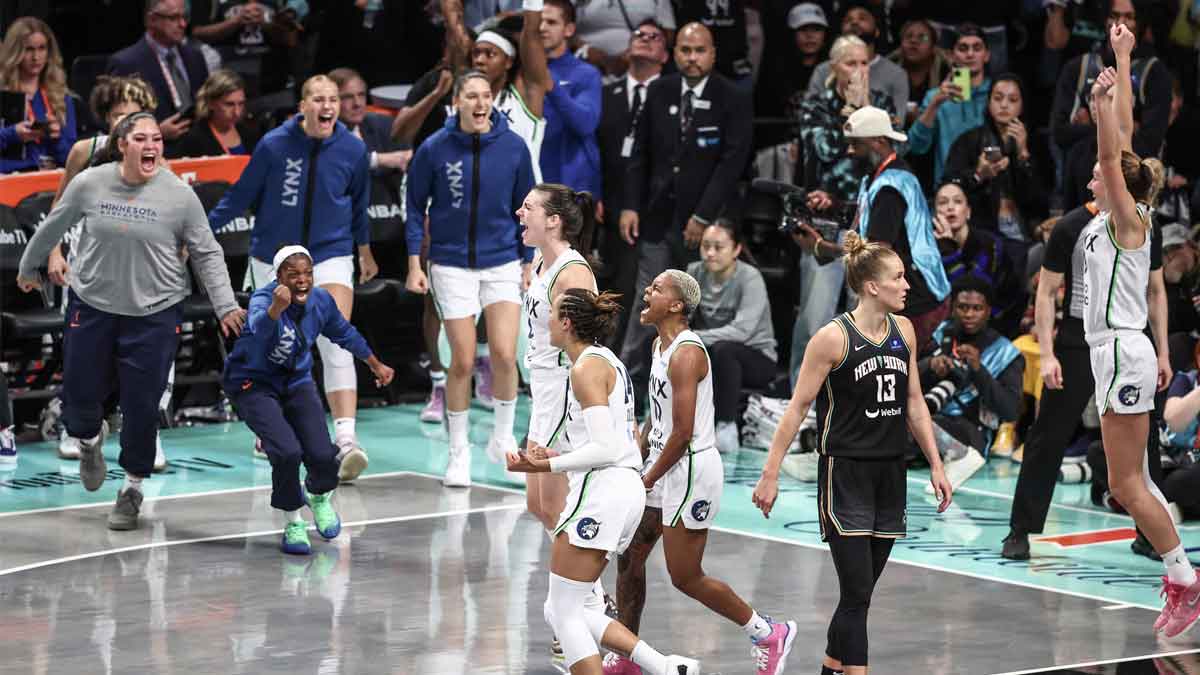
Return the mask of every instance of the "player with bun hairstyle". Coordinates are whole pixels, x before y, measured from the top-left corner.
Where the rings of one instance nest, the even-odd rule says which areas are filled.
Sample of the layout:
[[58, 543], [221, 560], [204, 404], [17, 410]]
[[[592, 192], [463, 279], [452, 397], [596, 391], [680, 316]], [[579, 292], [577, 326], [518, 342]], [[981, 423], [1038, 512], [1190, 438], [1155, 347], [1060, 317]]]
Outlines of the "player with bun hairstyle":
[[1170, 639], [1188, 630], [1200, 617], [1200, 584], [1167, 508], [1167, 500], [1151, 478], [1146, 447], [1149, 436], [1149, 411], [1154, 408], [1155, 392], [1166, 388], [1172, 375], [1165, 343], [1165, 321], [1155, 321], [1154, 334], [1160, 345], [1159, 353], [1144, 332], [1148, 324], [1153, 203], [1163, 183], [1163, 168], [1157, 159], [1137, 157], [1124, 142], [1132, 128], [1132, 92], [1129, 67], [1135, 37], [1119, 23], [1109, 33], [1118, 68], [1101, 71], [1091, 91], [1097, 121], [1098, 159], [1090, 186], [1100, 211], [1083, 231], [1084, 277], [1087, 301], [1083, 321], [1095, 383], [1095, 398], [1101, 421], [1101, 430], [1111, 492], [1133, 518], [1165, 565], [1164, 607], [1153, 628]]
[[852, 231], [843, 244], [848, 284], [860, 300], [855, 309], [838, 316], [819, 330], [806, 348], [794, 392], [776, 432], [752, 501], [768, 518], [777, 497], [779, 467], [811, 405], [816, 404], [819, 460], [818, 507], [822, 539], [828, 543], [840, 584], [840, 601], [832, 619], [821, 673], [866, 674], [868, 658], [867, 618], [872, 592], [887, 562], [894, 540], [905, 536], [906, 478], [905, 451], [907, 432], [911, 431], [930, 466], [932, 486], [943, 512], [953, 496], [934, 439], [931, 419], [920, 389], [912, 322], [896, 313], [904, 309], [908, 288], [901, 257], [884, 245], [866, 242]]
[[602, 675], [598, 644], [632, 658], [645, 672], [654, 675], [698, 675], [700, 666], [695, 660], [661, 654], [599, 610], [587, 606], [594, 584], [613, 555], [626, 550], [640, 521], [645, 503], [645, 491], [639, 473], [641, 455], [635, 438], [634, 391], [624, 365], [604, 344], [613, 335], [622, 309], [615, 294], [573, 287], [562, 292], [553, 303], [548, 324], [551, 346], [561, 349], [571, 363], [565, 436], [571, 450], [564, 455], [539, 447], [506, 455], [509, 471], [567, 473], [570, 486], [566, 507], [554, 531], [548, 599], [544, 608], [546, 619], [561, 642], [565, 663], [572, 674]]

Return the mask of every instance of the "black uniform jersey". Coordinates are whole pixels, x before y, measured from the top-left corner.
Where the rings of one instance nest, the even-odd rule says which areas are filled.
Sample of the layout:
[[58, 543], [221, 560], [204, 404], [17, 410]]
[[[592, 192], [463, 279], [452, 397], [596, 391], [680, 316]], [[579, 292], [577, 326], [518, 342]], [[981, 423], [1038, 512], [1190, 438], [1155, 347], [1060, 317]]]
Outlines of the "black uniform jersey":
[[833, 319], [847, 337], [846, 351], [841, 360], [830, 372], [816, 398], [816, 409], [820, 452], [829, 456], [868, 459], [893, 458], [904, 454], [907, 443], [906, 407], [908, 392], [910, 349], [892, 315], [888, 315], [889, 332], [880, 343], [872, 342], [860, 332], [848, 312]]

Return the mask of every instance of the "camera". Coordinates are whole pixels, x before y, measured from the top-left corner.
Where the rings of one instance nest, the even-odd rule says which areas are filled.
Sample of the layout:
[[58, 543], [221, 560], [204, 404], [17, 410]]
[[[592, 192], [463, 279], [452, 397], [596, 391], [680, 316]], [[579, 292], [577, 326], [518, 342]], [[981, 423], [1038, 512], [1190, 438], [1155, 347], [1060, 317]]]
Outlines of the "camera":
[[753, 189], [766, 193], [778, 195], [784, 204], [778, 229], [781, 233], [790, 234], [796, 230], [801, 223], [807, 223], [826, 240], [835, 242], [840, 239], [840, 231], [853, 228], [852, 215], [856, 205], [851, 203], [834, 207], [819, 214], [807, 206], [808, 190], [791, 184], [765, 179], [754, 179], [751, 185]]
[[942, 337], [934, 356], [949, 356], [952, 362], [952, 366], [945, 378], [935, 384], [923, 395], [931, 415], [940, 412], [947, 402], [953, 398], [957, 392], [968, 384], [970, 379], [970, 373], [966, 364], [954, 356], [954, 347], [962, 332], [961, 323], [952, 319], [943, 331]]

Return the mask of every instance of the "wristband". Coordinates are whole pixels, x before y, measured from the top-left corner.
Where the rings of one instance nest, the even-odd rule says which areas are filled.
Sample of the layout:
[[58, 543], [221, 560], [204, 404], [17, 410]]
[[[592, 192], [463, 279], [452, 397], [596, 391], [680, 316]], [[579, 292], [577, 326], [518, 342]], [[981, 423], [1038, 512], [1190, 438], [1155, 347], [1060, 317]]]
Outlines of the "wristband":
[[522, 11], [530, 11], [539, 12], [543, 10], [544, 6], [544, 0], [523, 0], [522, 5]]

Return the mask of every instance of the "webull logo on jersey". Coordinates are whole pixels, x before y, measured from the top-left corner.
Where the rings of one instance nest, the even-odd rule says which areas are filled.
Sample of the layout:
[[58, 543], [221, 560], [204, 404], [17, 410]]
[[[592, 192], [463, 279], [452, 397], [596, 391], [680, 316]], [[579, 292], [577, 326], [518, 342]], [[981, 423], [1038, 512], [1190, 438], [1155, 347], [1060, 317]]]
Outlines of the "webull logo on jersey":
[[884, 408], [882, 409], [869, 409], [864, 411], [865, 416], [871, 419], [875, 419], [879, 417], [892, 417], [902, 415], [902, 408]]
[[883, 355], [878, 355], [864, 361], [855, 368], [854, 375], [856, 381], [882, 368], [892, 370], [906, 374], [908, 373], [908, 363], [904, 360], [895, 356]]
[[285, 158], [285, 174], [281, 200], [281, 204], [285, 206], [297, 206], [298, 202], [300, 182], [303, 171], [303, 159], [299, 159]]
[[462, 207], [464, 194], [465, 194], [463, 183], [463, 159], [456, 162], [447, 162], [445, 166], [446, 178], [451, 195], [453, 208], [458, 209]]
[[268, 356], [268, 360], [278, 365], [283, 365], [291, 355], [296, 343], [296, 331], [294, 327], [286, 325], [281, 325], [281, 337], [273, 350]]
[[589, 517], [584, 517], [577, 523], [577, 532], [580, 537], [585, 540], [592, 540], [597, 536], [600, 525], [599, 522]]

